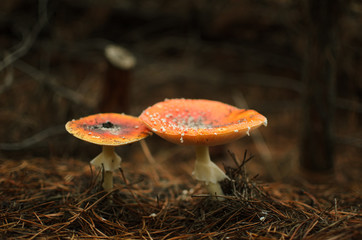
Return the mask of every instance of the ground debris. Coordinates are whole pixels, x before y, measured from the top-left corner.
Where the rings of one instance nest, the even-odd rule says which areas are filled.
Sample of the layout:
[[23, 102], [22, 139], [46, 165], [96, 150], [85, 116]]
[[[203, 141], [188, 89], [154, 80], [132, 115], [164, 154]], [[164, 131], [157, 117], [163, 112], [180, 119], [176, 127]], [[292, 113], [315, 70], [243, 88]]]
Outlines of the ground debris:
[[[99, 190], [96, 173], [91, 171], [87, 163], [75, 160], [69, 160], [65, 163], [56, 165], [58, 160], [32, 159], [19, 162], [12, 160], [4, 161], [0, 168], [0, 193], [1, 198], [0, 219], [0, 237], [8, 239], [34, 239], [38, 238], [59, 239], [71, 238], [82, 239], [105, 239], [109, 238], [132, 239], [306, 239], [357, 239], [362, 237], [362, 214], [358, 205], [344, 209], [332, 203], [329, 204], [311, 193], [280, 183], [266, 185], [260, 184], [247, 176], [245, 165], [250, 159], [245, 156], [241, 164], [232, 153], [233, 160], [239, 165], [235, 168], [225, 168], [232, 181], [222, 183], [223, 189], [229, 189], [224, 201], [216, 201], [203, 194], [201, 188], [192, 191], [178, 190], [171, 186], [166, 188], [158, 186], [152, 188], [147, 175], [137, 176], [135, 172], [133, 178], [115, 185], [115, 189], [108, 193]], [[185, 193], [190, 197], [184, 198]], [[187, 184], [182, 188], [188, 188]]]

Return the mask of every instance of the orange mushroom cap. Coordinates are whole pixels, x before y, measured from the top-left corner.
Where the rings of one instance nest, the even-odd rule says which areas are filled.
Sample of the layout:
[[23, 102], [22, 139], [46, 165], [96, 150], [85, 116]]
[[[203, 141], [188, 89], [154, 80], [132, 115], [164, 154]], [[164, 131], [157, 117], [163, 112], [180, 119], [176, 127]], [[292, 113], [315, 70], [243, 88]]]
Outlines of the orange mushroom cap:
[[142, 121], [139, 118], [123, 114], [111, 113], [101, 113], [70, 121], [65, 126], [67, 131], [79, 139], [99, 145], [114, 146], [122, 145], [138, 141], [152, 134]]
[[157, 103], [143, 111], [140, 118], [151, 130], [161, 137], [169, 141], [177, 144], [192, 145], [205, 145], [210, 146], [224, 144], [240, 138], [249, 133], [249, 131], [258, 127], [263, 124], [267, 125], [267, 118], [253, 110], [239, 109], [233, 106], [219, 102], [210, 100], [194, 99], [169, 99], [162, 102]]

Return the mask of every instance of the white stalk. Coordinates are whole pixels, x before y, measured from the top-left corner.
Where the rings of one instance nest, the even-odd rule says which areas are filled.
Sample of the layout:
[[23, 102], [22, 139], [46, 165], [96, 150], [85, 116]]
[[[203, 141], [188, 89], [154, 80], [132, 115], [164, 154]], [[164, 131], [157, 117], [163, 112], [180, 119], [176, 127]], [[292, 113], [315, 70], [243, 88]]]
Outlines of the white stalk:
[[214, 163], [210, 159], [209, 150], [209, 146], [196, 146], [196, 158], [195, 167], [193, 173], [194, 178], [205, 183], [206, 187], [211, 195], [224, 195], [219, 182], [227, 178], [228, 179], [227, 175]]
[[103, 179], [102, 187], [108, 192], [112, 190], [113, 186], [113, 171], [119, 168], [120, 167], [121, 159], [116, 153], [113, 146], [103, 146], [102, 148], [102, 152], [90, 162], [90, 163], [96, 167], [101, 168], [103, 167], [104, 172]]
[[104, 171], [103, 179], [103, 183], [102, 186], [105, 191], [110, 192], [113, 188], [113, 171]]

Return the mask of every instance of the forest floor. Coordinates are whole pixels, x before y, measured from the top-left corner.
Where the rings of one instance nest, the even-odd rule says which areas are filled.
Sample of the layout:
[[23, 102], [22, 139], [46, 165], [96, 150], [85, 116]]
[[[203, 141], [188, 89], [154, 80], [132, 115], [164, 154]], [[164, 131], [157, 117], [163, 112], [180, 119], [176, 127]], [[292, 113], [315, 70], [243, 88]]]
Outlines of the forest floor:
[[152, 163], [140, 157], [138, 152], [131, 161], [125, 161], [120, 171], [115, 173], [115, 186], [113, 191], [106, 193], [102, 191], [98, 180], [101, 173], [84, 161], [70, 158], [66, 159], [56, 159], [34, 158], [18, 161], [10, 160], [2, 161], [0, 168], [1, 215], [0, 236], [5, 239], [104, 239], [108, 238], [127, 239], [360, 239], [362, 235], [361, 190], [358, 185], [342, 186], [330, 183], [312, 184], [300, 180], [289, 183], [260, 181], [257, 176], [248, 176], [247, 165], [254, 160], [247, 154], [239, 158], [231, 153], [229, 157], [235, 165], [225, 168], [232, 181], [225, 180], [222, 185], [226, 195], [222, 201], [216, 201], [205, 194], [204, 187], [192, 179], [190, 173], [192, 169], [187, 161], [175, 163]]

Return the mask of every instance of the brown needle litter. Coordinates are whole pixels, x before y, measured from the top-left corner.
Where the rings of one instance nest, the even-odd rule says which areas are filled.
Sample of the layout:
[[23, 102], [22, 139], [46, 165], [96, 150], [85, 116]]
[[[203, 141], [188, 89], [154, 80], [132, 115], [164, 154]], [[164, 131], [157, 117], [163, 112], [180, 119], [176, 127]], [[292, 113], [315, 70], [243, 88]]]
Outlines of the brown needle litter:
[[[178, 182], [176, 176], [162, 174], [161, 182], [170, 182], [167, 188], [160, 188], [155, 193], [152, 183], [152, 171], [138, 173], [137, 169], [118, 174], [120, 181], [116, 183], [111, 193], [93, 187], [95, 175], [91, 172], [88, 163], [69, 159], [69, 165], [64, 165], [60, 168], [53, 168], [57, 160], [37, 159], [30, 159], [19, 163], [11, 160], [3, 160], [0, 170], [0, 199], [0, 237], [10, 239], [30, 239], [43, 238], [58, 239], [71, 238], [104, 239], [108, 238], [131, 239], [252, 239], [260, 238], [271, 239], [324, 239], [336, 237], [340, 239], [359, 239], [362, 235], [362, 217], [360, 207], [354, 203], [362, 199], [357, 195], [351, 203], [339, 201], [337, 205], [313, 189], [303, 189], [283, 183], [261, 184], [256, 178], [248, 176], [247, 165], [253, 159], [246, 154], [241, 162], [235, 154], [230, 154], [236, 166], [224, 168], [230, 179], [221, 183], [226, 196], [224, 201], [213, 201], [210, 196], [203, 194], [203, 188], [195, 189], [190, 198], [182, 198], [183, 190], [194, 187], [194, 182], [187, 183], [181, 188], [172, 187], [174, 182]], [[123, 168], [131, 169], [132, 162], [125, 162]], [[106, 199], [108, 194], [114, 195], [111, 202]], [[160, 164], [157, 169], [162, 173], [164, 165]]]

